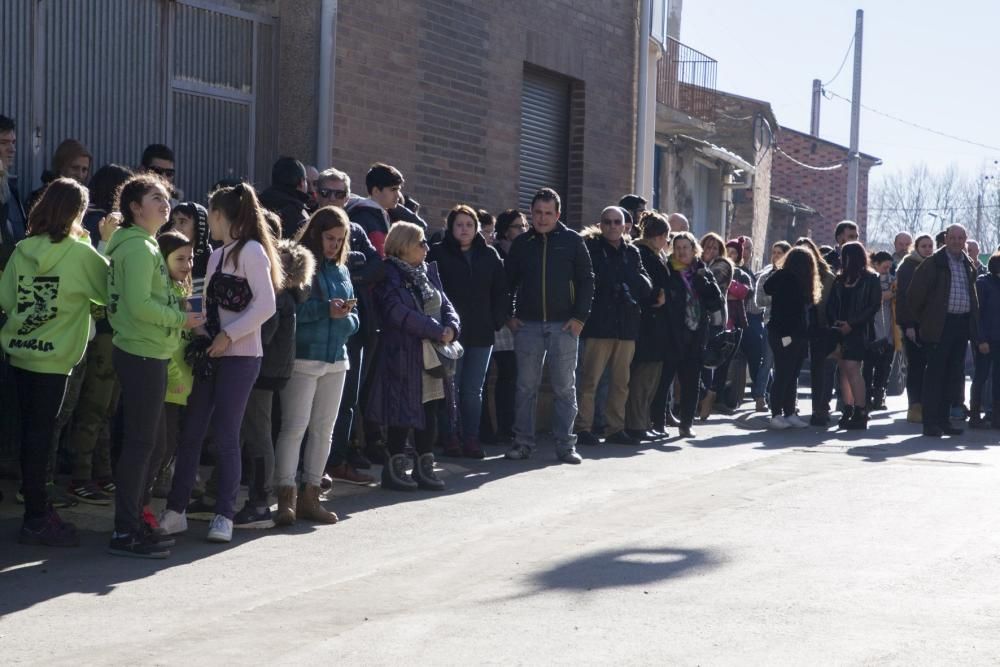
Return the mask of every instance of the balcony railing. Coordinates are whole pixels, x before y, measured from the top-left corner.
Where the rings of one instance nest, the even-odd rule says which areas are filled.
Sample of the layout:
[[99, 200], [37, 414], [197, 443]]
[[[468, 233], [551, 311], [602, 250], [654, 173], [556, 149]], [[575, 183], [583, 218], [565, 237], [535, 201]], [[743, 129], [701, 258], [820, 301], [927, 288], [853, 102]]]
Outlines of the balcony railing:
[[716, 89], [717, 61], [672, 38], [667, 38], [663, 55], [657, 65], [657, 101], [693, 117], [710, 122], [715, 121], [717, 100]]

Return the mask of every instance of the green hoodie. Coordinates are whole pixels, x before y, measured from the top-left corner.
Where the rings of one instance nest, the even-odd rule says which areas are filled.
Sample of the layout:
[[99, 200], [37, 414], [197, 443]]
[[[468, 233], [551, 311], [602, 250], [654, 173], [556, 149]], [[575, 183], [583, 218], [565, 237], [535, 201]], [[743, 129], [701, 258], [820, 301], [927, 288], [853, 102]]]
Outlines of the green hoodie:
[[108, 277], [108, 317], [114, 332], [113, 342], [116, 347], [135, 356], [164, 360], [170, 359], [180, 343], [180, 333], [186, 318], [173, 291], [165, 262], [153, 237], [137, 225], [115, 230], [106, 249], [106, 255], [111, 261]]
[[[193, 375], [192, 370], [185, 358], [186, 347], [194, 335], [188, 330], [183, 330], [181, 336], [181, 342], [168, 364], [167, 377], [167, 390], [165, 401], [167, 403], [183, 406], [187, 405], [187, 400], [193, 387]], [[172, 288], [174, 294], [179, 300], [186, 297], [186, 290], [174, 281]]]
[[108, 262], [92, 246], [89, 241], [69, 237], [55, 244], [46, 236], [30, 236], [18, 243], [0, 279], [0, 307], [9, 317], [0, 334], [0, 343], [9, 355], [13, 366], [38, 373], [68, 375], [84, 354], [89, 336], [91, 303], [107, 304], [107, 286]]

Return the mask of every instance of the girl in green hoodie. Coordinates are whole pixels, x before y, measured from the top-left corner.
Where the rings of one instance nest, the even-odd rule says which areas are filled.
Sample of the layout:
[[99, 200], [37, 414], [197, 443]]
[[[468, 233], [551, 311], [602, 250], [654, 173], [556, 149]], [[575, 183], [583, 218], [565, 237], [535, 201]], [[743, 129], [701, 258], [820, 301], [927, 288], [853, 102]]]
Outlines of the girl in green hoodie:
[[110, 541], [109, 552], [116, 555], [150, 558], [166, 558], [171, 541], [159, 535], [142, 518], [142, 499], [150, 484], [149, 469], [157, 445], [167, 385], [167, 364], [180, 343], [181, 330], [199, 326], [205, 318], [199, 313], [184, 313], [173, 291], [165, 263], [154, 236], [167, 220], [170, 209], [168, 191], [163, 182], [154, 175], [144, 174], [133, 177], [122, 186], [115, 205], [122, 217], [122, 225], [112, 236], [106, 251], [111, 267], [108, 277], [108, 317], [114, 332], [113, 362], [121, 385], [121, 400], [124, 413], [124, 439], [115, 474], [115, 531]]
[[21, 418], [21, 466], [25, 513], [19, 539], [21, 543], [51, 546], [78, 546], [79, 540], [74, 525], [62, 521], [48, 503], [45, 482], [49, 448], [71, 370], [83, 357], [89, 333], [91, 303], [107, 303], [107, 262], [91, 245], [81, 224], [89, 199], [87, 189], [71, 179], [59, 178], [50, 183], [29, 215], [27, 237], [17, 245], [0, 279], [0, 307], [8, 316], [0, 334], [0, 343], [10, 358], [16, 384]]

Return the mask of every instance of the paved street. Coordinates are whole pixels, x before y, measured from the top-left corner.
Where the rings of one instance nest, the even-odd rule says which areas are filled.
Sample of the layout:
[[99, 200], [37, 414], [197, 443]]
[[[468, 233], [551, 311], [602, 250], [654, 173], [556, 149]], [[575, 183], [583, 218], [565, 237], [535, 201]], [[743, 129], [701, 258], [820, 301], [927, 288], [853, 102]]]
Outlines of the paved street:
[[[692, 444], [673, 439], [637, 450], [610, 445], [584, 450], [583, 466], [558, 465], [547, 448], [527, 464], [504, 461], [496, 447], [486, 462], [445, 463], [449, 493], [405, 495], [372, 489], [336, 493], [329, 503], [344, 519], [336, 526], [240, 534], [223, 549], [202, 541], [206, 525], [195, 522], [167, 561], [132, 561], [103, 554], [107, 533], [87, 532], [83, 548], [58, 552], [13, 544], [18, 523], [11, 484], [0, 508], [0, 655], [4, 664], [301, 664], [322, 660], [334, 664], [997, 664], [1000, 660], [1000, 454], [996, 432], [978, 430], [958, 439], [928, 440], [903, 421], [902, 400], [893, 398], [893, 413], [875, 420], [869, 433], [834, 437], [811, 430], [770, 433], [758, 430], [763, 417], [712, 418]], [[64, 512], [85, 527], [107, 529], [111, 511], [88, 509]]]

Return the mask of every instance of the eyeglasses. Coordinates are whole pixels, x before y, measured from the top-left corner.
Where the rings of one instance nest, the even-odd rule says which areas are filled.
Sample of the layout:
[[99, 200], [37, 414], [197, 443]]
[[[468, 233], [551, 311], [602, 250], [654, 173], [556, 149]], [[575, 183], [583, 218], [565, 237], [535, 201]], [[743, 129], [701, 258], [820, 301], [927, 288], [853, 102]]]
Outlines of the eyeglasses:
[[600, 221], [601, 224], [607, 225], [611, 225], [620, 226], [624, 225], [624, 220], [620, 219], [603, 219], [603, 217]]
[[326, 199], [342, 199], [348, 196], [348, 190], [338, 190], [326, 188], [319, 188], [317, 191], [318, 195]]
[[175, 169], [171, 168], [167, 168], [151, 166], [147, 169], [161, 176], [168, 178], [174, 177], [175, 173]]

